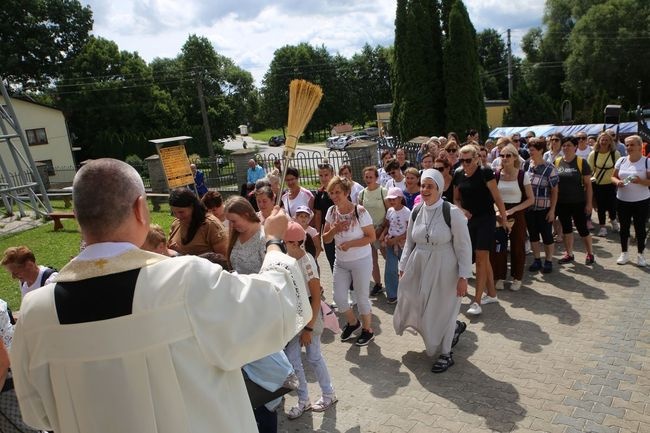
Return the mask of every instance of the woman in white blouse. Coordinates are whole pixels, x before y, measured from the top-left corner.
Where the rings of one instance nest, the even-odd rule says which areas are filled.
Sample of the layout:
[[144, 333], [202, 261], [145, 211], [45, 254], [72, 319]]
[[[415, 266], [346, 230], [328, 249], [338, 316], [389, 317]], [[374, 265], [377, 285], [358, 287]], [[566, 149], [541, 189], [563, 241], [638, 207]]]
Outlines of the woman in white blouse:
[[642, 155], [642, 138], [636, 134], [625, 139], [625, 144], [628, 155], [619, 159], [616, 163], [612, 181], [617, 187], [617, 209], [620, 226], [620, 239], [622, 251], [617, 261], [621, 266], [629, 261], [628, 248], [628, 242], [630, 234], [630, 224], [634, 221], [635, 234], [637, 241], [637, 266], [646, 267], [646, 261], [644, 257], [645, 242], [647, 234], [646, 229], [646, 222], [648, 218], [648, 210], [650, 203], [650, 160]]

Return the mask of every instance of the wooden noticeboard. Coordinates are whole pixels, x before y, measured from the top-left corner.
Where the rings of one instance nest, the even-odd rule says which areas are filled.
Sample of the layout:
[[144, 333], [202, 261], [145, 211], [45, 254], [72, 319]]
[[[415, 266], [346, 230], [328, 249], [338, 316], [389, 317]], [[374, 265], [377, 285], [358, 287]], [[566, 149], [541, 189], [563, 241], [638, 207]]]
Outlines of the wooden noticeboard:
[[190, 163], [186, 153], [185, 146], [181, 144], [176, 146], [162, 147], [158, 148], [158, 150], [167, 180], [168, 186], [171, 189], [194, 184], [194, 178], [190, 167]]

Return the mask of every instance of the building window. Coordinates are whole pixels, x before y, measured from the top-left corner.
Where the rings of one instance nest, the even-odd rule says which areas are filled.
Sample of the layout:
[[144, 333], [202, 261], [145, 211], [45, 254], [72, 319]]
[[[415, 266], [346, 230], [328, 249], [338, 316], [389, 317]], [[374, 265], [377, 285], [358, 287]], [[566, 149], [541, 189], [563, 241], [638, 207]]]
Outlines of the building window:
[[34, 161], [37, 163], [41, 163], [46, 165], [47, 167], [47, 172], [49, 176], [54, 176], [56, 173], [54, 169], [53, 162], [52, 160], [41, 160], [39, 161]]
[[31, 129], [25, 130], [29, 146], [48, 144], [47, 136], [45, 128], [40, 128], [36, 129]]

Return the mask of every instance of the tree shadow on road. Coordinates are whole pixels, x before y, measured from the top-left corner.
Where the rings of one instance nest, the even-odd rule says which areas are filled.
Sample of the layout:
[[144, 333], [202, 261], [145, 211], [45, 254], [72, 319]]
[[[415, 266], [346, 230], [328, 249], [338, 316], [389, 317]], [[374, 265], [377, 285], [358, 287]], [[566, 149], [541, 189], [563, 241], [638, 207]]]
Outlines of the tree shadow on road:
[[494, 334], [501, 334], [507, 339], [520, 342], [520, 349], [529, 353], [538, 353], [542, 351], [542, 346], [550, 345], [551, 341], [548, 333], [544, 331], [538, 324], [530, 321], [513, 318], [505, 311], [504, 307], [497, 303], [483, 306], [485, 315], [476, 318], [472, 316], [468, 316], [472, 323], [483, 322], [483, 331]]
[[[522, 308], [537, 315], [551, 315], [557, 317], [559, 323], [566, 325], [574, 326], [580, 323], [581, 316], [566, 299], [554, 296], [547, 295], [536, 291], [531, 288], [525, 287], [517, 292], [504, 291], [499, 294], [499, 300], [510, 302], [511, 308]], [[534, 285], [534, 280], [532, 280], [533, 284], [528, 284], [529, 287]]]
[[429, 372], [433, 361], [425, 352], [408, 351], [402, 358], [403, 365], [410, 370], [425, 389], [456, 405], [463, 412], [483, 417], [487, 427], [493, 431], [502, 432], [509, 432], [515, 429], [515, 424], [525, 418], [526, 412], [525, 408], [518, 404], [519, 394], [515, 387], [511, 384], [494, 379], [466, 359], [476, 350], [476, 335], [467, 331], [462, 337], [454, 358], [455, 365], [443, 374], [436, 374]]

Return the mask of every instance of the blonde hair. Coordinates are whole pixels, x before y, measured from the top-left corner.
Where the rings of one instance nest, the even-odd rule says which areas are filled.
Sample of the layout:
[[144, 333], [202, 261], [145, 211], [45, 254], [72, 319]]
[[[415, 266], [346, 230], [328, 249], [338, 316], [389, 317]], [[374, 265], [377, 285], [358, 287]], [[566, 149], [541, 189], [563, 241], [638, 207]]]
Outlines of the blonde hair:
[[605, 132], [603, 132], [598, 135], [596, 142], [594, 146], [594, 151], [599, 152], [601, 151], [601, 141], [604, 139], [609, 139], [609, 143], [610, 141], [608, 152], [612, 152], [616, 150], [617, 149], [616, 145], [615, 140], [611, 135]]
[[496, 147], [500, 149], [508, 144], [512, 144], [512, 139], [511, 141], [510, 137], [501, 137], [497, 140], [496, 145]]
[[471, 144], [467, 144], [461, 147], [459, 152], [460, 154], [464, 154], [471, 153], [472, 157], [476, 157], [478, 152], [478, 148], [475, 146]]
[[[513, 164], [515, 168], [519, 169], [521, 165], [521, 162], [519, 158], [519, 154], [517, 150], [513, 144], [508, 144], [502, 148], [500, 152], [501, 153], [505, 152], [510, 154], [513, 155], [514, 160]], [[502, 168], [503, 157], [501, 160], [501, 166]]]
[[349, 179], [339, 176], [334, 176], [330, 181], [326, 190], [329, 194], [336, 186], [340, 187], [343, 192], [347, 194], [351, 193], [352, 183]]
[[151, 223], [153, 224], [150, 224], [145, 243], [146, 244], [153, 247], [157, 246], [161, 243], [166, 243], [167, 241], [165, 233], [160, 225]]

